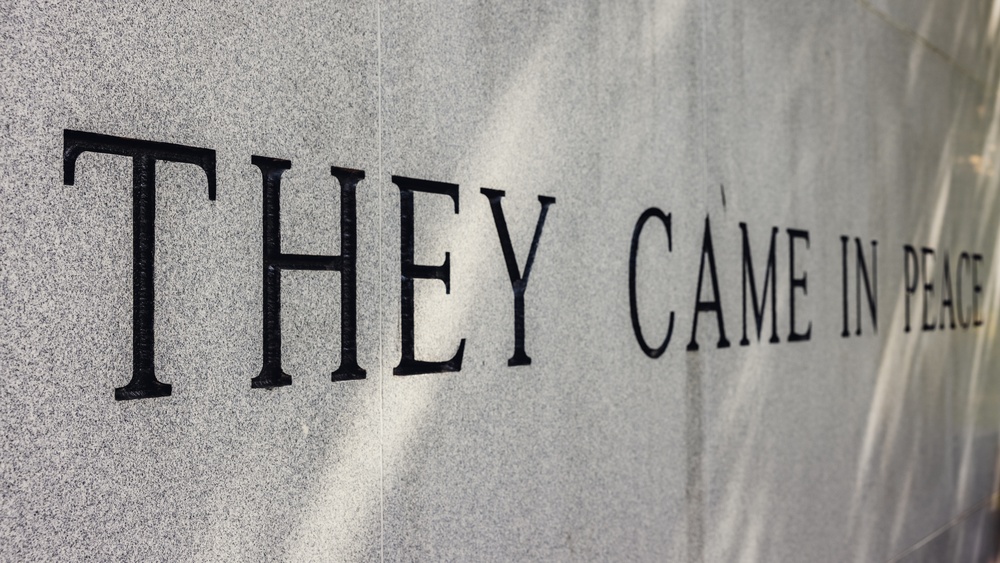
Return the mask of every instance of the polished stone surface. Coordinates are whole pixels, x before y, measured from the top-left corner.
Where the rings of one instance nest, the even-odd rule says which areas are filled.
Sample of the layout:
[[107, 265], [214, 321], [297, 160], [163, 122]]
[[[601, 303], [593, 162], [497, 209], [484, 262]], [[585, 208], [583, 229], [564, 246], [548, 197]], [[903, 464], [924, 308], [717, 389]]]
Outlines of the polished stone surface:
[[[1000, 389], [996, 343], [999, 203], [996, 10], [987, 2], [861, 0], [832, 3], [725, 2], [457, 1], [296, 2], [201, 2], [186, 6], [22, 2], [0, 7], [0, 313], [0, 558], [14, 560], [320, 560], [977, 561], [994, 552]], [[61, 154], [65, 128], [206, 147], [217, 151], [218, 199], [205, 199], [205, 173], [190, 164], [157, 163], [155, 369], [174, 388], [171, 397], [117, 403], [112, 392], [132, 375], [130, 162], [122, 156], [81, 155], [74, 187], [63, 185]], [[282, 292], [284, 365], [294, 384], [271, 390], [249, 388], [261, 365], [261, 178], [251, 154], [293, 160], [281, 186], [283, 251], [335, 255], [340, 249], [340, 197], [330, 165], [366, 170], [358, 191], [358, 355], [366, 380], [330, 382], [341, 355], [339, 272], [285, 272]], [[982, 253], [984, 327], [905, 332], [904, 244], [946, 251]], [[401, 348], [401, 197], [393, 175], [458, 184], [458, 211], [446, 195], [414, 195], [415, 263], [439, 266], [449, 254], [450, 282], [415, 280], [415, 349], [418, 359], [447, 360], [466, 339], [460, 372], [394, 376]], [[854, 335], [854, 279], [851, 275], [851, 336], [841, 337], [841, 235], [878, 241], [878, 331]], [[541, 207], [537, 196], [553, 196], [525, 295], [526, 366], [507, 367], [514, 348], [514, 305], [504, 256], [484, 188], [506, 191], [503, 208], [518, 266], [523, 269]], [[775, 226], [778, 345], [743, 337], [741, 223], [746, 223], [759, 284]], [[650, 206], [671, 214], [671, 241], [654, 219], [639, 237], [637, 299], [645, 339], [658, 344], [675, 313], [672, 339], [659, 359], [642, 354], [629, 319], [629, 252], [636, 220]], [[719, 348], [714, 312], [697, 314], [699, 351], [689, 351], [706, 217], [710, 224], [729, 347]], [[797, 331], [811, 324], [811, 340], [790, 343], [790, 278], [806, 271], [809, 290], [796, 294]], [[800, 239], [791, 268], [788, 228], [809, 231], [809, 247]]]

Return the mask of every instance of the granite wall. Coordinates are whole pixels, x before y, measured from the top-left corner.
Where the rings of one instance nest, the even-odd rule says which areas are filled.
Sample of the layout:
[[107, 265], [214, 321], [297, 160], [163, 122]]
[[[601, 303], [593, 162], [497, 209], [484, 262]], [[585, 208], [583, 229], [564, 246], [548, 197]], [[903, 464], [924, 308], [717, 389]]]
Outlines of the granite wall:
[[[71, 2], [9, 1], [0, 7], [0, 558], [7, 560], [312, 560], [983, 561], [993, 556], [1000, 400], [1000, 305], [999, 6], [983, 0], [673, 1]], [[170, 395], [115, 400], [147, 356]], [[254, 156], [290, 161], [280, 180], [280, 216], [264, 213], [266, 173]], [[281, 344], [281, 368], [292, 384], [251, 387], [264, 365], [267, 338]], [[264, 321], [266, 276], [280, 272], [280, 323]], [[353, 217], [333, 168], [361, 171]], [[112, 136], [120, 154], [73, 143], [75, 132]], [[277, 222], [283, 257], [266, 255], [268, 218]], [[365, 374], [331, 375], [351, 352]], [[140, 140], [185, 146], [142, 157]], [[198, 147], [214, 168], [182, 161]], [[345, 257], [345, 228], [355, 231], [353, 260]], [[140, 274], [143, 256], [152, 258], [152, 286]], [[341, 292], [352, 269], [356, 296]]]

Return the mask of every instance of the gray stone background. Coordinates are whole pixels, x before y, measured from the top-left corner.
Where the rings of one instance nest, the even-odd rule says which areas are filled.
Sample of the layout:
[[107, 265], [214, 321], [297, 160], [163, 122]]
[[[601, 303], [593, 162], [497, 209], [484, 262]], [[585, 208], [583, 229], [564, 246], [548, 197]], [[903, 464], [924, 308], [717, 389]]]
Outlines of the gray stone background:
[[[676, 1], [75, 2], [9, 1], [0, 4], [0, 554], [3, 560], [326, 560], [980, 561], [992, 554], [998, 528], [992, 509], [1000, 412], [998, 380], [998, 97], [1000, 7], [984, 0]], [[359, 356], [367, 380], [331, 383], [328, 375], [339, 363], [339, 273], [288, 272], [283, 277], [284, 366], [295, 384], [271, 391], [249, 389], [261, 365], [261, 182], [252, 154], [293, 160], [282, 186], [284, 252], [339, 253], [339, 193], [330, 165], [365, 169], [359, 193]], [[131, 377], [131, 167], [126, 158], [92, 154], [80, 158], [75, 186], [63, 186], [61, 158], [64, 128], [213, 148], [218, 154], [218, 201], [206, 201], [204, 172], [190, 165], [157, 163], [156, 370], [174, 389], [169, 398], [116, 403], [112, 391]], [[983, 253], [986, 326], [970, 331], [904, 332], [903, 244]], [[417, 261], [430, 264], [452, 255], [451, 294], [437, 281], [417, 281], [417, 356], [445, 360], [467, 338], [461, 373], [394, 377], [399, 355], [399, 195], [391, 174], [460, 184], [460, 214], [442, 197], [416, 195]], [[748, 224], [759, 270], [771, 226], [782, 228], [778, 242], [779, 344], [736, 345], [742, 333], [740, 221]], [[554, 197], [526, 296], [529, 367], [506, 367], [513, 345], [511, 289], [483, 186], [507, 191], [504, 206], [520, 265], [527, 255], [542, 193]], [[879, 333], [841, 339], [840, 235], [879, 241]], [[664, 334], [668, 312], [677, 312], [673, 339], [662, 358], [643, 356], [632, 333], [628, 304], [628, 251], [635, 219], [652, 205], [672, 214], [673, 252], [657, 227], [644, 232], [638, 261], [643, 328], [650, 342]], [[715, 349], [715, 322], [701, 314], [698, 353], [687, 352], [705, 216], [710, 215], [730, 349]], [[812, 324], [812, 341], [788, 344], [787, 227], [810, 230], [810, 248], [795, 258], [810, 280], [796, 314]]]

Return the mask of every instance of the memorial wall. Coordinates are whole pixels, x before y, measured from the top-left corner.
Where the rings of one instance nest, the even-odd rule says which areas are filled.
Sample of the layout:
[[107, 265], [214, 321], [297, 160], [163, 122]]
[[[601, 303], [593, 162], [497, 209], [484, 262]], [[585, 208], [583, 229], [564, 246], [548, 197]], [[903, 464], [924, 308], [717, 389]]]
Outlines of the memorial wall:
[[995, 556], [1000, 522], [995, 513], [1000, 435], [1000, 245], [1000, 6], [985, 0], [659, 1], [72, 2], [7, 0], [0, 9], [0, 558], [11, 561], [510, 561], [847, 562], [988, 561]]

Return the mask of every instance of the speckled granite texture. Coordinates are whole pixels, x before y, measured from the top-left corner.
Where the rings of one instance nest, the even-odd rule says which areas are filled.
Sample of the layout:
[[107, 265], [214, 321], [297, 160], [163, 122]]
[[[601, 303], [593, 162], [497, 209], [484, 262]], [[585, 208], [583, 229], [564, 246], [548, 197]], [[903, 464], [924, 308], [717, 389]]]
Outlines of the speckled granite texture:
[[[0, 10], [0, 559], [133, 561], [614, 560], [673, 561], [980, 561], [994, 551], [997, 525], [989, 500], [995, 489], [999, 419], [1000, 202], [997, 7], [984, 0], [656, 1], [80, 2], [10, 1]], [[295, 383], [271, 390], [249, 388], [261, 367], [261, 176], [250, 155], [289, 159], [280, 202], [284, 252], [337, 255], [340, 247], [340, 200], [331, 165], [365, 170], [358, 192], [358, 355], [366, 380], [330, 382], [340, 357], [340, 273], [285, 271], [282, 288], [284, 367]], [[125, 157], [87, 153], [79, 158], [74, 186], [63, 185], [62, 152], [66, 128], [215, 149], [219, 197], [206, 200], [204, 172], [194, 165], [157, 163], [155, 366], [159, 379], [174, 386], [167, 398], [115, 402], [132, 369], [132, 167]], [[971, 330], [904, 331], [906, 245], [981, 256], [983, 326]], [[445, 195], [415, 194], [415, 263], [439, 266], [449, 254], [450, 293], [440, 281], [415, 281], [415, 350], [419, 359], [446, 360], [466, 340], [461, 371], [400, 377], [400, 193], [392, 175], [459, 184], [458, 209]], [[778, 343], [742, 345], [742, 223], [746, 223], [760, 277], [770, 231], [777, 226]], [[878, 241], [878, 332], [842, 338], [841, 235]], [[553, 197], [525, 295], [527, 366], [507, 367], [514, 347], [513, 294], [485, 187], [505, 191], [503, 207], [518, 265], [526, 261], [543, 195]], [[637, 345], [629, 315], [629, 251], [636, 220], [650, 206], [671, 214], [671, 240], [654, 220], [640, 236], [636, 297], [647, 341], [658, 343], [675, 312], [673, 336], [662, 357], [651, 359]], [[706, 215], [710, 220], [729, 348], [719, 348], [714, 312], [698, 314], [698, 352], [684, 350], [691, 340]], [[806, 271], [809, 285], [796, 299], [797, 329], [811, 325], [811, 341], [788, 343], [790, 278]], [[808, 230], [810, 239], [790, 269], [788, 228]]]

